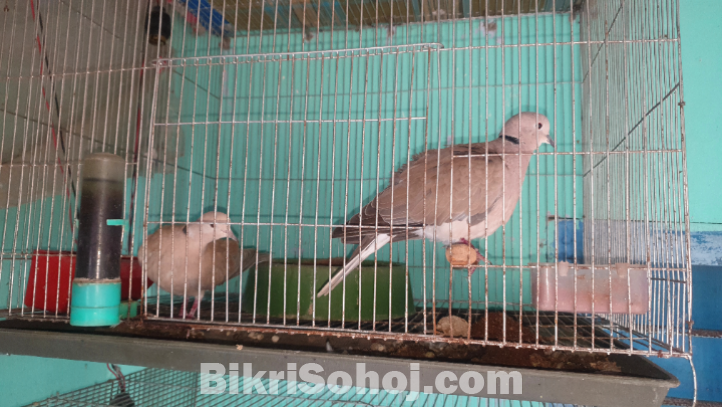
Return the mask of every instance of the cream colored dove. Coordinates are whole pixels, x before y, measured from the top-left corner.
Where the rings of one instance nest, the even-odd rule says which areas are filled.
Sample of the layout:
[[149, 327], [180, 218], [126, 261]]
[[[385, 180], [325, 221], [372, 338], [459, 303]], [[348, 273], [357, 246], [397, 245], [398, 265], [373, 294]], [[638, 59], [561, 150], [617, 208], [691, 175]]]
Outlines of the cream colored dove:
[[543, 144], [555, 145], [550, 136], [550, 122], [545, 116], [531, 112], [523, 112], [511, 118], [506, 122], [497, 139], [484, 143], [458, 145], [417, 155], [410, 163], [397, 171], [393, 178], [393, 184], [388, 187], [343, 226], [335, 228], [331, 237], [341, 239], [346, 244], [359, 244], [348, 260], [319, 292], [318, 297], [326, 295], [366, 258], [391, 242], [425, 238], [448, 246], [459, 243], [468, 244], [470, 240], [489, 236], [509, 220], [520, 197], [522, 184], [533, 153]]
[[[148, 277], [162, 289], [172, 294], [187, 297], [196, 297], [191, 309], [186, 315], [184, 303], [179, 314], [180, 318], [193, 318], [201, 300], [206, 292], [234, 277], [256, 264], [256, 250], [252, 249], [241, 250], [229, 225], [230, 219], [226, 214], [218, 212], [208, 212], [196, 221], [185, 225], [170, 225], [162, 227], [149, 236], [139, 250], [138, 257], [142, 262], [147, 254], [146, 268]], [[258, 263], [269, 261], [269, 256], [265, 254], [258, 254]], [[243, 264], [241, 268], [241, 253]]]

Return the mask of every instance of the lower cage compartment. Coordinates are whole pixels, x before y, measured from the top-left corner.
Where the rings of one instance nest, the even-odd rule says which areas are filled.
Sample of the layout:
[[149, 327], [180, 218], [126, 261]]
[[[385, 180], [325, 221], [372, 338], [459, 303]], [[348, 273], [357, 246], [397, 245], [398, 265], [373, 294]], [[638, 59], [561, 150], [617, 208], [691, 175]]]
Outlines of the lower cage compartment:
[[[244, 394], [241, 388], [238, 394], [204, 394], [200, 385], [202, 378], [199, 373], [168, 370], [151, 368], [125, 376], [124, 390], [116, 380], [112, 380], [67, 393], [57, 395], [31, 405], [33, 407], [67, 406], [126, 407], [148, 405], [195, 406], [220, 405], [262, 406], [267, 407], [284, 406], [315, 407], [350, 406], [451, 405], [461, 405], [507, 407], [527, 406], [531, 404], [510, 400], [421, 393], [410, 397], [413, 403], [407, 402], [408, 392], [394, 393], [383, 391], [375, 394], [355, 388], [343, 394], [338, 394], [327, 387], [315, 394], [289, 394], [289, 382], [278, 383], [278, 394]], [[536, 403], [533, 407], [565, 407], [569, 406], [556, 403]], [[269, 388], [269, 380], [261, 380], [265, 388]], [[231, 378], [227, 375], [222, 378], [227, 381]]]
[[[137, 394], [132, 393], [135, 384], [128, 383], [128, 392], [137, 406], [149, 404], [141, 402], [144, 393], [158, 386], [156, 404], [164, 405], [162, 393], [169, 386], [178, 386], [175, 396], [182, 394], [204, 405], [226, 402], [245, 405], [269, 405], [284, 404], [321, 406], [339, 403], [355, 405], [392, 405], [414, 388], [414, 376], [420, 393], [415, 403], [452, 402], [448, 397], [457, 397], [456, 404], [466, 397], [472, 400], [498, 399], [599, 406], [661, 406], [668, 390], [679, 385], [678, 380], [643, 357], [604, 353], [570, 352], [443, 342], [424, 340], [384, 340], [361, 335], [339, 337], [336, 332], [285, 333], [274, 329], [183, 324], [137, 319], [126, 321], [113, 328], [76, 328], [66, 324], [15, 319], [0, 322], [0, 352], [140, 366], [183, 371], [189, 373], [149, 370], [128, 377], [138, 377]], [[213, 397], [200, 393], [199, 374], [204, 369], [202, 363], [212, 364], [211, 374], [230, 374], [233, 369], [241, 376], [254, 376], [264, 370], [263, 380], [267, 380], [271, 371], [278, 372], [300, 372], [304, 366], [316, 366], [311, 370], [327, 387], [315, 394], [229, 394], [230, 387]], [[388, 374], [402, 374], [410, 378], [404, 386], [407, 391], [373, 399], [361, 396], [355, 387], [342, 394], [336, 394], [328, 388], [345, 372], [356, 385], [361, 363], [365, 372], [375, 372], [383, 386]], [[106, 398], [87, 401], [100, 405], [118, 395], [118, 384], [106, 383], [68, 394], [69, 399], [48, 399], [72, 405], [86, 405], [85, 394]], [[462, 376], [471, 374], [486, 380], [486, 386], [479, 389], [474, 378], [466, 377], [467, 391], [472, 382], [477, 392], [471, 394], [459, 386], [444, 386], [455, 382], [442, 379], [440, 387], [438, 376], [449, 375], [460, 384]], [[501, 313], [490, 313], [488, 328], [489, 340], [502, 332]], [[515, 372], [519, 374], [519, 394], [515, 394], [516, 389]], [[289, 383], [281, 380], [277, 387], [283, 391]], [[196, 405], [179, 400], [169, 405]], [[473, 405], [485, 405], [483, 401], [468, 401]], [[183, 383], [173, 382], [174, 378], [185, 378]], [[297, 381], [311, 381], [295, 375]], [[249, 364], [251, 371], [245, 371], [245, 364]]]

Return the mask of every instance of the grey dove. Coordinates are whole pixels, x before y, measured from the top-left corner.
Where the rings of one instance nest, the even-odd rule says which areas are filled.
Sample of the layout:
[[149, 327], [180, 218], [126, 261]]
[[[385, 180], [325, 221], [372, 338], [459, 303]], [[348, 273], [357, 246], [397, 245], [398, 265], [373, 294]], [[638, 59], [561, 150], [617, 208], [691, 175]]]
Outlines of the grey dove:
[[407, 165], [399, 169], [393, 178], [393, 183], [376, 197], [344, 225], [333, 229], [332, 238], [339, 238], [346, 244], [359, 244], [343, 267], [339, 268], [329, 281], [318, 293], [319, 297], [326, 295], [365, 259], [389, 243], [422, 238], [439, 241], [447, 246], [489, 236], [509, 220], [520, 197], [522, 184], [533, 153], [543, 144], [555, 145], [550, 136], [550, 122], [545, 116], [532, 112], [524, 112], [510, 118], [504, 125], [497, 138], [488, 142], [458, 145], [419, 154]]
[[[162, 289], [175, 295], [183, 295], [196, 297], [191, 309], [186, 315], [186, 307], [183, 303], [179, 316], [193, 318], [201, 300], [206, 292], [236, 276], [256, 263], [256, 249], [241, 249], [229, 225], [230, 219], [226, 214], [218, 212], [207, 212], [196, 221], [185, 225], [170, 225], [162, 227], [148, 237], [140, 249], [138, 255], [141, 260], [147, 255], [146, 271], [148, 277]], [[259, 254], [259, 263], [270, 261], [269, 255]], [[241, 266], [241, 253], [243, 258]]]

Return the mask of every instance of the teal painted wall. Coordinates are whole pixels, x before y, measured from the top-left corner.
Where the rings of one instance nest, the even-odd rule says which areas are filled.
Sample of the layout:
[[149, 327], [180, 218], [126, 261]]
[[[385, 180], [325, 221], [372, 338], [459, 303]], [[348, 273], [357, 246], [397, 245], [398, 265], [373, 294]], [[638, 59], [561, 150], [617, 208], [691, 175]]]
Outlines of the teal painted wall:
[[719, 119], [722, 108], [722, 80], [720, 68], [722, 64], [722, 54], [712, 47], [709, 39], [718, 38], [722, 33], [722, 21], [714, 17], [722, 13], [722, 2], [714, 0], [681, 0], [680, 9], [685, 106], [687, 161], [691, 226], [694, 231], [722, 231], [722, 183], [718, 174], [722, 174], [722, 162], [719, 158], [719, 153], [722, 149], [722, 123]]
[[[722, 12], [722, 2], [715, 0], [680, 0], [680, 16], [684, 88], [687, 161], [689, 192], [689, 206], [692, 232], [693, 312], [694, 328], [720, 333], [722, 326], [720, 315], [720, 289], [722, 282], [722, 201], [722, 160], [717, 156], [722, 149], [720, 114], [722, 110], [722, 54], [712, 40], [722, 36], [722, 23], [718, 17]], [[722, 338], [695, 336], [693, 340], [693, 360], [696, 370], [699, 400], [722, 402], [722, 378], [717, 361], [722, 360]], [[682, 382], [678, 388], [670, 390], [670, 396], [690, 399], [695, 395], [690, 364], [684, 360], [669, 360], [653, 358], [655, 362], [675, 375]]]

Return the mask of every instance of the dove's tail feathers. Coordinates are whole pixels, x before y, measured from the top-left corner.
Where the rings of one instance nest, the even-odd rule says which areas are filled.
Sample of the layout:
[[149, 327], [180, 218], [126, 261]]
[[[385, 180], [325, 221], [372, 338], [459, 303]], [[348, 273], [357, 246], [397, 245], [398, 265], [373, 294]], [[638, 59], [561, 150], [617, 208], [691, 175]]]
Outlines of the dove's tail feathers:
[[379, 226], [375, 228], [373, 224], [369, 225], [363, 225], [368, 227], [360, 227], [357, 225], [350, 225], [346, 225], [337, 227], [332, 231], [332, 238], [339, 238], [345, 244], [357, 244], [361, 245], [377, 236], [386, 235], [392, 235], [399, 239], [405, 240], [405, 235], [409, 235], [409, 240], [421, 238], [423, 236], [419, 231], [418, 225], [403, 226], [391, 228], [387, 226], [383, 227]]
[[[267, 253], [259, 253], [254, 249], [243, 249], [243, 266], [240, 271], [244, 271], [253, 267], [258, 263], [259, 265], [263, 263], [267, 263], [271, 262], [271, 255]], [[256, 262], [256, 256], [258, 256], [258, 261]]]
[[268, 253], [259, 253], [258, 256], [258, 264], [266, 263], [270, 263], [272, 262], [272, 258], [270, 254]]
[[380, 234], [377, 236], [363, 239], [361, 243], [352, 254], [345, 266], [338, 269], [329, 282], [327, 282], [317, 295], [317, 297], [327, 296], [335, 287], [343, 281], [344, 277], [357, 268], [368, 257], [392, 241], [389, 234]]

